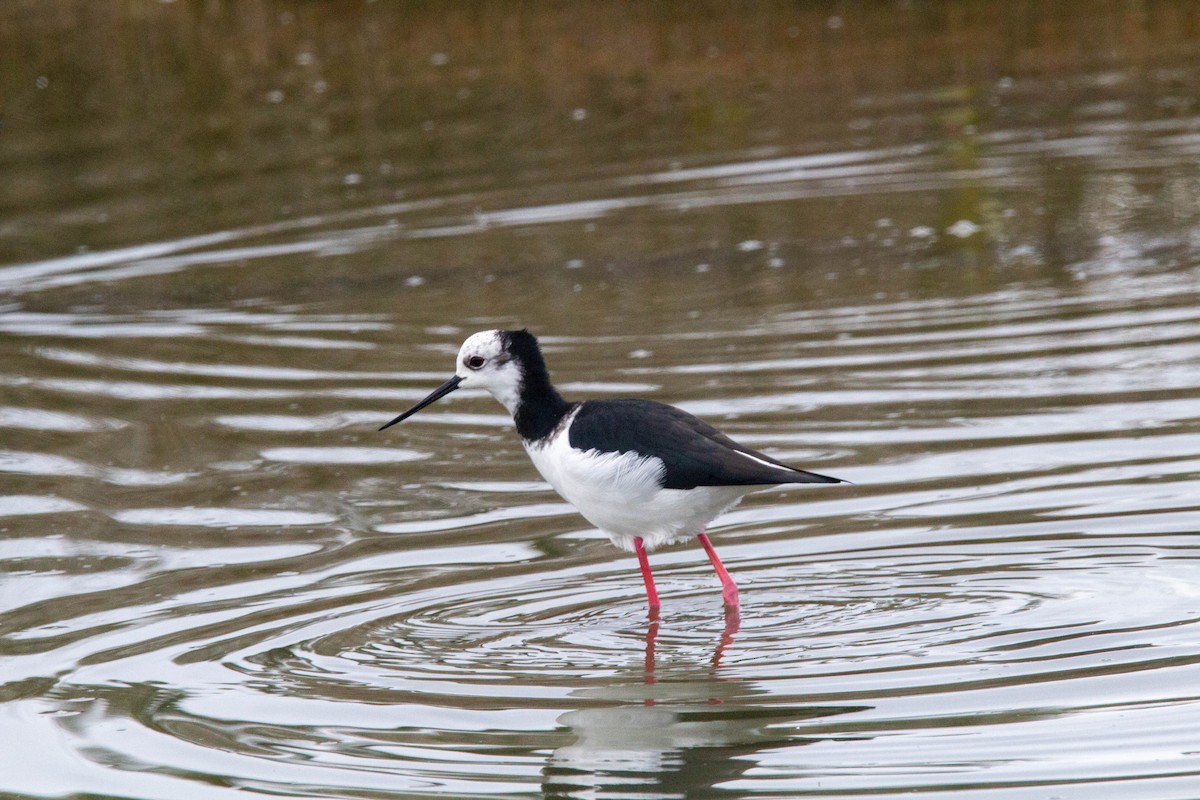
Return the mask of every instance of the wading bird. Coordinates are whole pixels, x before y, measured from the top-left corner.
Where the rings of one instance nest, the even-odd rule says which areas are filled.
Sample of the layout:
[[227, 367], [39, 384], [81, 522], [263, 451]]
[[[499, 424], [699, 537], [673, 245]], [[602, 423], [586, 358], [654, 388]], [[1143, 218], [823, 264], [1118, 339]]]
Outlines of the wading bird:
[[471, 335], [458, 353], [455, 375], [406, 412], [380, 428], [393, 426], [461, 387], [484, 388], [511, 413], [527, 454], [546, 481], [617, 546], [637, 554], [652, 614], [660, 605], [646, 551], [691, 536], [699, 538], [722, 584], [725, 606], [738, 609], [738, 589], [717, 555], [705, 530], [711, 521], [752, 491], [779, 484], [838, 483], [842, 480], [798, 469], [741, 445], [689, 413], [655, 401], [636, 399], [566, 401], [553, 386], [536, 338], [526, 330], [488, 330]]

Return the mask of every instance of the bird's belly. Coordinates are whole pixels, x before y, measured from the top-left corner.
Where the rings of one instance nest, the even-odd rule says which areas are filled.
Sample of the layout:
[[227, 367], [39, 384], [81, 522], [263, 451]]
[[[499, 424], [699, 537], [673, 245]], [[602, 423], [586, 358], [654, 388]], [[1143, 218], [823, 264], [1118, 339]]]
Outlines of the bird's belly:
[[567, 445], [565, 435], [543, 446], [525, 446], [534, 465], [552, 487], [590, 522], [605, 532], [617, 546], [632, 551], [634, 537], [641, 537], [649, 549], [702, 532], [711, 520], [734, 504], [755, 487], [702, 487], [686, 490], [661, 488], [663, 465], [658, 459], [630, 453], [604, 453], [576, 450]]
[[659, 489], [652, 497], [639, 502], [608, 498], [597, 501], [589, 496], [575, 501], [568, 495], [564, 495], [588, 521], [604, 531], [617, 546], [632, 552], [634, 537], [641, 537], [646, 547], [651, 549], [702, 533], [714, 518], [737, 503], [745, 492], [741, 490], [734, 491], [729, 487], [699, 487], [692, 490]]

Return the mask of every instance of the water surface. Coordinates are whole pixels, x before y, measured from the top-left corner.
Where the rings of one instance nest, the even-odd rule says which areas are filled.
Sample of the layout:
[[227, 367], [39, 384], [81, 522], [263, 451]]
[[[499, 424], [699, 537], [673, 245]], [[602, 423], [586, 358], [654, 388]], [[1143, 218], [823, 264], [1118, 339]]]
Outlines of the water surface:
[[[562, 10], [244, 3], [121, 8], [55, 1], [0, 10], [5, 102], [0, 157], [0, 565], [0, 791], [15, 798], [439, 797], [1189, 799], [1200, 795], [1200, 516], [1200, 69], [1200, 10], [1188, 3], [1030, 5], [759, 6], [740, 14], [667, 4], [640, 11], [590, 3]], [[460, 341], [476, 329], [525, 324], [541, 336], [555, 377], [568, 397], [647, 397], [677, 404], [774, 456], [854, 482], [754, 494], [713, 526], [714, 541], [743, 591], [741, 616], [727, 615], [703, 551], [685, 544], [652, 554], [664, 612], [649, 620], [637, 567], [537, 479], [499, 405], [466, 390], [383, 434], [375, 429], [446, 379]]]

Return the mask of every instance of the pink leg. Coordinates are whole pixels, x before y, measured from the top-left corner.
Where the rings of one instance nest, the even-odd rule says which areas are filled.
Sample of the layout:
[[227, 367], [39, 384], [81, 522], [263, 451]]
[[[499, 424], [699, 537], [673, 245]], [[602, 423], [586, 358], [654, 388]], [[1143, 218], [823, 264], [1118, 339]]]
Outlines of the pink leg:
[[706, 533], [700, 533], [698, 538], [705, 550], [723, 586], [723, 596], [726, 606], [736, 609], [739, 605], [738, 591], [735, 583], [721, 562]]
[[634, 537], [634, 544], [645, 585], [651, 617], [656, 617], [660, 606], [659, 600], [642, 538]]

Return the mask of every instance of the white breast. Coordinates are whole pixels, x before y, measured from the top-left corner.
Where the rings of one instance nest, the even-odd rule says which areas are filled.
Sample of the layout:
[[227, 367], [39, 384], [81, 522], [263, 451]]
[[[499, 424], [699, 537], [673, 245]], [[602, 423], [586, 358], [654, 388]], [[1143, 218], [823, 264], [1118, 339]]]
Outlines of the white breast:
[[605, 532], [617, 546], [632, 551], [634, 537], [641, 536], [649, 549], [702, 532], [713, 518], [734, 505], [756, 487], [698, 487], [690, 490], [662, 489], [661, 484], [664, 466], [660, 459], [628, 453], [606, 453], [578, 450], [570, 447], [568, 433], [571, 417], [546, 443], [525, 444], [525, 448], [536, 468], [553, 488], [590, 522]]

